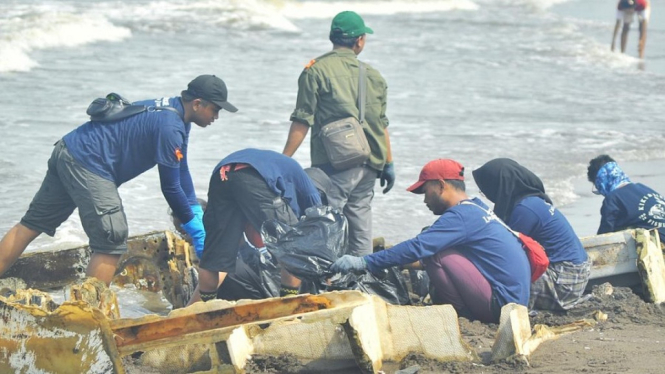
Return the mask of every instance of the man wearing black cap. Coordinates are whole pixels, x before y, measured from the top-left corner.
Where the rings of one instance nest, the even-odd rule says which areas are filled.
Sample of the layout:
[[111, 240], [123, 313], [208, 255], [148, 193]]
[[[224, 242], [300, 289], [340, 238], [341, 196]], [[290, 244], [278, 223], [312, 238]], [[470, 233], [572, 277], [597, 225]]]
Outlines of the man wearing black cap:
[[360, 108], [358, 104], [360, 62], [356, 56], [364, 49], [367, 34], [372, 34], [373, 30], [365, 25], [364, 20], [355, 12], [345, 11], [336, 15], [332, 22], [329, 38], [333, 45], [333, 50], [311, 61], [301, 74], [298, 82], [299, 88], [296, 107], [290, 118], [292, 123], [283, 154], [293, 156], [311, 128], [311, 165], [323, 170], [338, 188], [329, 198], [331, 205], [342, 208], [349, 224], [349, 252], [355, 255], [364, 255], [372, 252], [371, 205], [376, 178], [380, 178], [384, 194], [391, 189], [395, 180], [388, 130], [388, 120], [386, 116], [387, 94], [386, 82], [378, 71], [365, 64], [366, 100], [364, 108], [365, 118], [363, 129], [370, 147], [370, 156], [364, 163], [342, 170], [337, 170], [332, 166], [322, 142], [321, 135], [323, 126], [344, 118], [354, 117], [360, 121]]
[[217, 118], [221, 108], [234, 113], [238, 109], [227, 101], [228, 94], [225, 82], [213, 75], [202, 75], [191, 81], [180, 97], [165, 98], [138, 102], [124, 107], [111, 120], [96, 118], [78, 127], [58, 141], [49, 161], [46, 177], [21, 221], [6, 233], [0, 243], [0, 276], [8, 269], [32, 241], [41, 233], [53, 236], [57, 228], [77, 208], [92, 251], [86, 274], [111, 284], [119, 258], [127, 249], [127, 222], [118, 190], [119, 186], [158, 164], [162, 192], [170, 207], [181, 222], [187, 222], [182, 226], [194, 240], [197, 253], [202, 252], [205, 234], [202, 222], [203, 211], [197, 201], [187, 162], [188, 138], [192, 122], [202, 127], [208, 126]]

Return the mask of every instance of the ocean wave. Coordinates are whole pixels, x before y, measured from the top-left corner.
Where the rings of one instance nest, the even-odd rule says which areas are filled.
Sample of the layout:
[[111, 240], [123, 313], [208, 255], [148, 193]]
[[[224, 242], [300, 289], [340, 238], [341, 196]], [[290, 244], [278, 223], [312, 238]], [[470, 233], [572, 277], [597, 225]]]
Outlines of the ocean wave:
[[363, 15], [388, 15], [402, 13], [417, 13], [442, 12], [456, 10], [476, 10], [480, 7], [474, 2], [469, 0], [418, 1], [400, 1], [388, 0], [386, 1], [312, 1], [302, 2], [292, 1], [284, 3], [281, 11], [286, 17], [295, 19], [302, 18], [331, 18], [331, 16], [341, 11], [351, 9]]
[[507, 6], [520, 6], [518, 7], [527, 6], [543, 10], [547, 9], [555, 5], [572, 1], [570, 0], [477, 0], [480, 2], [490, 3], [494, 5], [500, 4], [504, 4]]
[[21, 71], [29, 71], [39, 64], [29, 56], [32, 51], [40, 49], [64, 47], [73, 47], [100, 41], [118, 41], [131, 36], [131, 31], [127, 28], [115, 26], [107, 19], [102, 16], [97, 15], [60, 12], [47, 9], [41, 12], [30, 11], [20, 14], [15, 14], [10, 18], [0, 18], [0, 29], [3, 35], [0, 39], [0, 72]]

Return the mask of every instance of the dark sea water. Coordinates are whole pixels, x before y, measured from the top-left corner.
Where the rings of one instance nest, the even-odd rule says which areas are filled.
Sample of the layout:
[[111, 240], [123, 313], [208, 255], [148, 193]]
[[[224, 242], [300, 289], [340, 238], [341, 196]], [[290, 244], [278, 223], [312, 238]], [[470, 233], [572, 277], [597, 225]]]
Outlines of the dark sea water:
[[[388, 113], [397, 177], [395, 189], [385, 196], [377, 186], [373, 207], [375, 233], [393, 243], [411, 237], [435, 219], [417, 196], [406, 192], [424, 163], [437, 157], [454, 158], [467, 167], [469, 194], [478, 193], [469, 171], [496, 157], [511, 157], [538, 173], [555, 203], [583, 221], [588, 208], [599, 209], [599, 203], [581, 204], [587, 198], [575, 185], [585, 175], [587, 160], [606, 152], [618, 160], [652, 164], [655, 173], [665, 168], [663, 117], [665, 98], [665, 0], [654, 0], [645, 61], [636, 59], [637, 32], [633, 26], [626, 56], [610, 52], [609, 45], [614, 24], [615, 2], [606, 0], [303, 1], [213, 0], [113, 1], [85, 0], [3, 0], [0, 4], [0, 192], [0, 235], [20, 220], [42, 180], [53, 143], [86, 120], [85, 109], [91, 100], [113, 91], [135, 100], [177, 95], [198, 74], [215, 74], [227, 81], [231, 101], [240, 109], [237, 114], [224, 113], [209, 129], [193, 128], [190, 141], [190, 165], [198, 195], [206, 197], [209, 174], [218, 161], [230, 152], [250, 146], [281, 151], [290, 125], [288, 119], [295, 103], [298, 75], [307, 62], [332, 48], [327, 39], [330, 20], [339, 10], [356, 10], [375, 31], [360, 57], [381, 71], [389, 85]], [[171, 227], [156, 170], [152, 170], [120, 188], [132, 235]], [[70, 246], [87, 241], [76, 214], [52, 238], [42, 235], [29, 249]], [[306, 143], [294, 156], [304, 166], [309, 166], [309, 147]]]

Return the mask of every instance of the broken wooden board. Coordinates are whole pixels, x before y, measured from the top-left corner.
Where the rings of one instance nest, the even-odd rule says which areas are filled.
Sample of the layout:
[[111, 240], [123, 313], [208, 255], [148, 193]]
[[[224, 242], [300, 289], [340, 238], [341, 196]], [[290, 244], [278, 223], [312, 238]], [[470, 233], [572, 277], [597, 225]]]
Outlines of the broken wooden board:
[[528, 309], [524, 306], [513, 303], [510, 303], [503, 306], [501, 310], [500, 323], [492, 349], [492, 361], [495, 362], [510, 358], [519, 357], [528, 364], [528, 358], [544, 341], [555, 339], [564, 334], [571, 333], [595, 325], [595, 321], [587, 320], [581, 320], [565, 325], [552, 327], [539, 324], [534, 326], [533, 333], [531, 330]]
[[663, 253], [658, 232], [655, 230], [648, 230], [636, 229], [637, 253], [638, 253], [637, 266], [642, 282], [644, 293], [648, 301], [659, 304], [665, 301], [665, 262], [663, 258]]
[[205, 372], [243, 372], [249, 356], [259, 355], [295, 357], [306, 370], [315, 371], [360, 367], [364, 372], [379, 372], [383, 362], [400, 360], [409, 353], [415, 352], [440, 361], [462, 361], [476, 358], [475, 354], [461, 339], [456, 313], [451, 306], [412, 307], [387, 305], [382, 299], [355, 291], [345, 291], [314, 295], [307, 295], [261, 300], [243, 300], [234, 304], [222, 301], [200, 303], [172, 312], [168, 317], [150, 316], [132, 320], [124, 319], [110, 321], [120, 355], [130, 356], [135, 352], [144, 352], [137, 362], [155, 370], [167, 365], [182, 372], [190, 372], [194, 369]]
[[[161, 231], [128, 238], [128, 251], [121, 257], [113, 283], [120, 286], [133, 283], [138, 289], [155, 292], [162, 291], [165, 298], [176, 308], [184, 306], [191, 296], [195, 286], [189, 270], [192, 265], [192, 248], [187, 242], [169, 231]], [[17, 261], [0, 279], [0, 288], [18, 289], [17, 284], [21, 288], [50, 289], [61, 288], [77, 283], [84, 279], [90, 256], [89, 246], [82, 246], [77, 248], [26, 252]]]
[[0, 321], [4, 321], [0, 326], [0, 373], [125, 373], [112, 338], [112, 332], [105, 316], [98, 310], [83, 302], [67, 302], [50, 312], [37, 306], [19, 304], [0, 297]]
[[624, 286], [628, 287], [632, 286], [639, 285], [640, 281], [637, 271], [637, 267], [636, 263], [637, 257], [635, 234], [634, 230], [623, 231], [580, 238], [591, 262], [591, 272], [589, 281], [587, 285], [587, 290], [590, 290], [593, 286], [602, 284], [608, 282], [616, 286]]

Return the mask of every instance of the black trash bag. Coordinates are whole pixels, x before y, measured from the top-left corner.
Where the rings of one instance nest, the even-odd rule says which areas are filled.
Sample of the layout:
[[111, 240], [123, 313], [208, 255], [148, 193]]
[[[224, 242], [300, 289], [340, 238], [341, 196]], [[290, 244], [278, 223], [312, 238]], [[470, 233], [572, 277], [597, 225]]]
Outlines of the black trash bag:
[[229, 273], [217, 292], [217, 298], [228, 300], [253, 299], [261, 299], [279, 296], [280, 284], [280, 272], [271, 256], [264, 248], [258, 249], [246, 243], [239, 249], [239, 255], [236, 262], [235, 273]]
[[380, 297], [385, 301], [394, 305], [411, 305], [407, 284], [398, 267], [392, 267], [383, 270], [383, 274], [376, 275], [369, 272], [361, 275], [357, 281], [357, 289], [366, 293], [376, 295]]
[[312, 281], [317, 284], [324, 284], [326, 278], [332, 275], [328, 268], [345, 253], [348, 244], [347, 223], [346, 218], [337, 210], [326, 206], [310, 207], [305, 212], [305, 216], [292, 226], [276, 220], [269, 220], [263, 223], [261, 230], [261, 234], [268, 250], [276, 259], [280, 266], [301, 280]]
[[358, 290], [365, 293], [378, 296], [388, 303], [395, 305], [410, 305], [411, 303], [407, 284], [398, 267], [393, 267], [381, 270], [377, 275], [370, 272], [365, 272], [361, 274], [357, 274], [349, 273], [344, 275], [338, 274], [334, 275], [330, 280], [329, 284], [325, 284], [319, 285], [318, 293], [333, 291], [348, 290]]
[[409, 272], [410, 281], [412, 288], [413, 293], [420, 297], [421, 301], [429, 294], [430, 282], [429, 276], [425, 270], [420, 270], [410, 269]]

